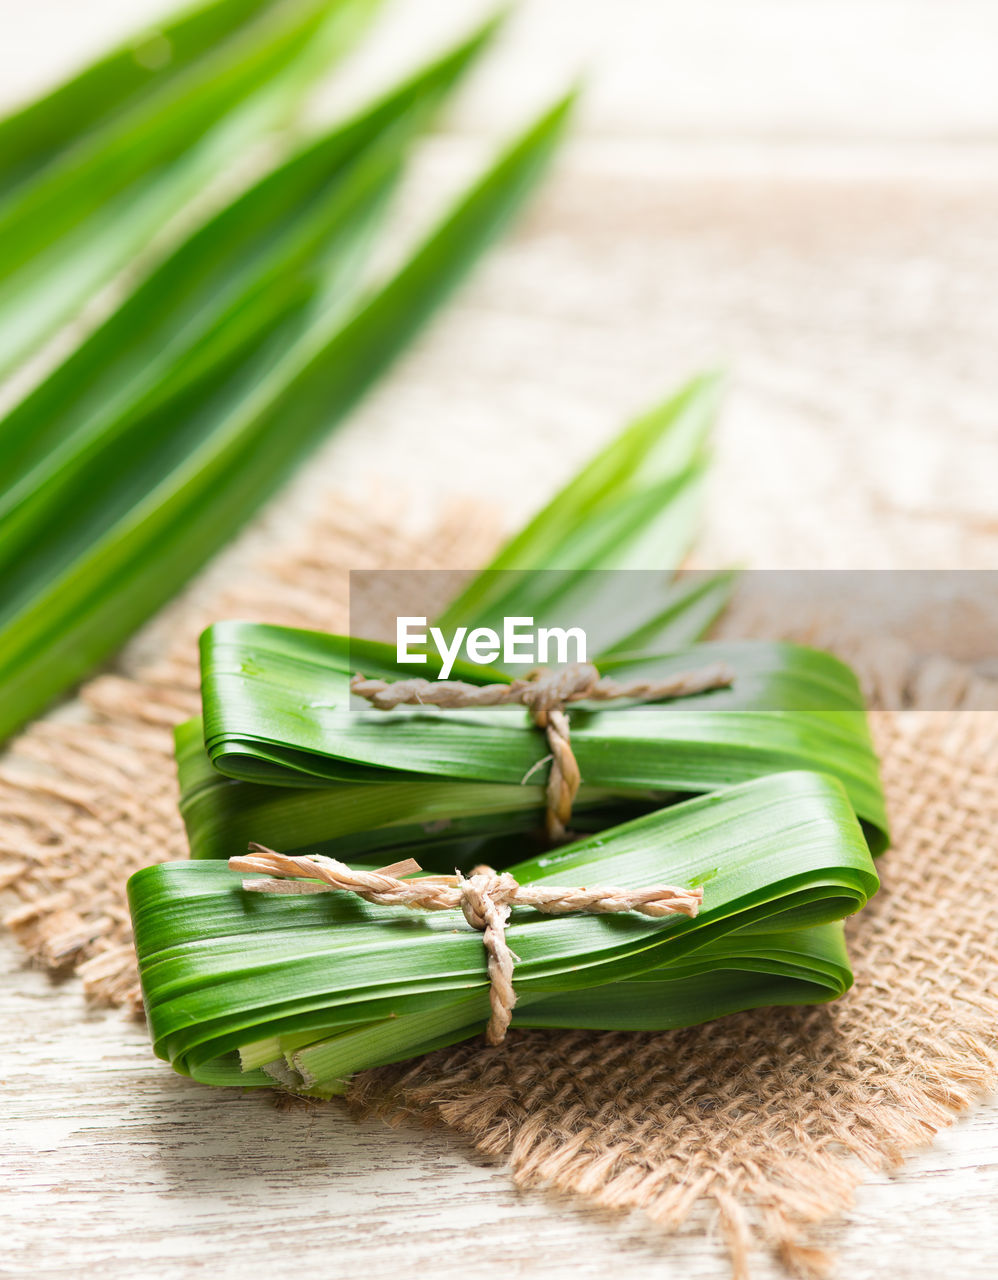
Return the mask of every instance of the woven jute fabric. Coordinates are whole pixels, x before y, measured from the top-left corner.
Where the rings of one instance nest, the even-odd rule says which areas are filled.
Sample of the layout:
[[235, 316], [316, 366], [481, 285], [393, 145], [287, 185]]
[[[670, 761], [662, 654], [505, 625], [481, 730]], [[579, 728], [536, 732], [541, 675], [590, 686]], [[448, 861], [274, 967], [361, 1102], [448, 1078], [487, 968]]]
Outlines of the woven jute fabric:
[[[920, 666], [900, 649], [853, 647], [874, 711], [895, 846], [879, 861], [884, 889], [848, 927], [857, 984], [840, 1002], [816, 1009], [754, 1011], [683, 1031], [652, 1034], [516, 1031], [496, 1048], [473, 1042], [358, 1077], [349, 1102], [394, 1121], [440, 1122], [467, 1136], [482, 1152], [505, 1159], [518, 1184], [568, 1190], [607, 1206], [642, 1209], [666, 1228], [679, 1228], [703, 1199], [714, 1204], [741, 1277], [753, 1243], [767, 1243], [795, 1270], [819, 1274], [830, 1259], [808, 1243], [812, 1227], [847, 1210], [865, 1168], [895, 1164], [998, 1082], [998, 719], [992, 688], [951, 666]], [[136, 977], [124, 897], [124, 881], [138, 866], [186, 854], [172, 758], [172, 726], [198, 710], [196, 634], [211, 618], [242, 617], [337, 630], [346, 626], [346, 568], [449, 567], [485, 556], [492, 535], [470, 507], [414, 546], [367, 513], [336, 503], [304, 543], [239, 574], [237, 588], [205, 585], [175, 605], [114, 669], [91, 681], [74, 702], [29, 727], [0, 761], [0, 885], [6, 885], [9, 925], [36, 961], [55, 971], [78, 972], [93, 998], [121, 1006], [135, 1001]], [[905, 710], [920, 683], [932, 683], [934, 712]]]

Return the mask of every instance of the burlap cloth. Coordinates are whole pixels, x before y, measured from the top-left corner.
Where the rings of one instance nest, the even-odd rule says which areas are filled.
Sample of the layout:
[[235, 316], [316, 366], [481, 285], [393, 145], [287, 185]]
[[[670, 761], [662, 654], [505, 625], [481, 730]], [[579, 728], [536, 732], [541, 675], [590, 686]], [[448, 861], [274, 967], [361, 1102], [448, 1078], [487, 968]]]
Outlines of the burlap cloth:
[[[954, 668], [921, 670], [892, 648], [874, 655], [857, 653], [873, 704], [905, 705], [917, 680], [932, 680], [953, 711], [878, 710], [873, 714], [895, 843], [881, 862], [884, 890], [848, 927], [857, 984], [839, 1003], [815, 1009], [751, 1012], [685, 1031], [655, 1034], [515, 1032], [497, 1049], [479, 1041], [360, 1076], [349, 1101], [394, 1120], [440, 1121], [469, 1137], [482, 1152], [505, 1158], [517, 1183], [572, 1190], [607, 1206], [640, 1207], [668, 1229], [680, 1226], [701, 1197], [714, 1202], [741, 1276], [753, 1241], [766, 1241], [792, 1268], [820, 1273], [830, 1259], [807, 1244], [809, 1226], [846, 1210], [866, 1166], [894, 1165], [998, 1081], [998, 717], [991, 689]], [[346, 567], [451, 567], [483, 559], [492, 538], [470, 507], [415, 547], [369, 514], [337, 504], [302, 545], [238, 575], [239, 589], [220, 587], [218, 573], [170, 609], [112, 671], [89, 682], [77, 700], [27, 729], [0, 763], [0, 883], [15, 900], [6, 921], [37, 962], [54, 970], [76, 970], [95, 999], [119, 1005], [134, 1001], [136, 982], [123, 887], [128, 874], [147, 863], [187, 855], [176, 799], [170, 727], [197, 711], [196, 635], [205, 622], [226, 615], [332, 629], [346, 626]]]

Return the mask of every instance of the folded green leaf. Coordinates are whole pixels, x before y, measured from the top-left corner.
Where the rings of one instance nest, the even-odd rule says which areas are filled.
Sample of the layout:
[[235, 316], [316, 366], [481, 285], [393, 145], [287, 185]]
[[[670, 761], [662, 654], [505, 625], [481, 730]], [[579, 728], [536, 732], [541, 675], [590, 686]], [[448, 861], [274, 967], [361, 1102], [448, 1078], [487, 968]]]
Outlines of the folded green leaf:
[[[584, 617], [608, 648], [597, 660], [605, 671], [659, 671], [702, 665], [719, 653], [736, 668], [735, 688], [666, 706], [572, 711], [573, 736], [585, 781], [573, 808], [576, 831], [599, 830], [688, 793], [721, 786], [783, 768], [818, 768], [842, 778], [878, 852], [886, 842], [886, 817], [859, 689], [850, 671], [825, 654], [783, 645], [689, 648], [726, 603], [733, 575], [705, 575], [672, 583], [667, 570], [638, 580], [598, 571], [686, 549], [698, 516], [687, 487], [704, 452], [718, 392], [717, 378], [702, 378], [630, 427], [559, 493], [445, 611], [441, 625], [479, 625], [500, 611], [544, 617], [555, 607], [576, 623]], [[445, 870], [517, 856], [503, 834], [529, 841], [538, 834], [543, 806], [545, 740], [516, 709], [469, 713], [399, 710], [390, 717], [362, 708], [345, 687], [353, 670], [393, 678], [402, 674], [391, 648], [356, 640], [225, 622], [202, 637], [205, 718], [178, 732], [182, 808], [194, 857], [229, 857], [254, 839], [284, 850], [323, 851], [345, 859], [414, 848], [425, 866]], [[458, 664], [454, 677], [477, 682], [508, 679], [503, 671]], [[660, 503], [640, 503], [642, 521], [622, 526], [617, 514], [645, 494], [667, 495]], [[594, 569], [568, 569], [575, 555]]]
[[[230, 778], [293, 786], [437, 778], [514, 785], [528, 778], [540, 809], [548, 747], [520, 707], [467, 710], [399, 706], [387, 716], [350, 696], [348, 683], [358, 657], [348, 638], [256, 624], [219, 623], [202, 636], [202, 687], [205, 745], [213, 766]], [[601, 661], [602, 671], [619, 676], [663, 676], [721, 660], [735, 672], [733, 686], [667, 704], [614, 706], [589, 709], [581, 702], [572, 708], [572, 746], [584, 780], [580, 798], [585, 803], [586, 791], [702, 792], [782, 770], [811, 769], [833, 774], [842, 781], [877, 850], [886, 844], [886, 814], [860, 688], [851, 670], [828, 653], [783, 643], [746, 642], [699, 645], [667, 655], [636, 655]], [[370, 645], [365, 650], [367, 674], [399, 674], [394, 647]], [[485, 682], [496, 674], [473, 668], [458, 673]], [[455, 816], [466, 812], [455, 794]]]
[[[264, 785], [227, 778], [213, 767], [204, 749], [202, 724], [199, 718], [177, 728], [177, 755], [181, 796], [180, 805], [194, 858], [226, 858], [243, 853], [252, 840], [288, 852], [327, 853], [349, 862], [358, 858], [391, 861], [397, 849], [415, 855], [425, 869], [448, 874], [458, 867], [466, 871], [481, 862], [500, 867], [510, 856], [520, 858], [533, 842], [540, 846], [543, 800], [537, 786], [458, 782], [448, 779], [396, 781], [299, 787]], [[579, 833], [605, 829], [676, 798], [670, 792], [620, 793], [587, 786], [577, 799], [572, 826]], [[518, 836], [519, 847], [508, 838]]]
[[[698, 798], [512, 868], [520, 883], [644, 885], [658, 883], [704, 886], [704, 907], [696, 919], [675, 916], [652, 922], [637, 916], [569, 916], [554, 918], [516, 909], [507, 936], [517, 956], [515, 1026], [673, 1027], [762, 1003], [794, 1003], [834, 998], [850, 984], [848, 963], [834, 922], [862, 906], [878, 884], [866, 844], [841, 786], [830, 777], [785, 772]], [[131, 877], [129, 892], [146, 1007], [157, 1053], [186, 1075], [215, 1084], [264, 1085], [275, 1082], [318, 1096], [340, 1092], [351, 1072], [474, 1035], [487, 1017], [487, 974], [481, 935], [467, 926], [459, 912], [427, 915], [370, 905], [349, 895], [272, 896], [247, 893], [223, 863], [197, 862], [151, 866]]]

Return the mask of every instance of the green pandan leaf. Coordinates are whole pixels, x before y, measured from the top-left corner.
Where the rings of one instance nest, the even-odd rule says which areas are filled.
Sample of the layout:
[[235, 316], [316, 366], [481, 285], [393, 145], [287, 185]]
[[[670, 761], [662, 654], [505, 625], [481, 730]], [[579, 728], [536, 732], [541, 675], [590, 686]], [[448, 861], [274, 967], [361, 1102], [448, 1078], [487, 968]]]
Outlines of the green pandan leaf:
[[[605, 572], [623, 565], [665, 564], [689, 545], [699, 514], [688, 490], [716, 408], [717, 379], [705, 377], [629, 428], [555, 498], [445, 610], [442, 625], [477, 625], [501, 612], [543, 618], [555, 607], [565, 617], [594, 619], [603, 651], [595, 655], [602, 671], [619, 677], [674, 672], [724, 660], [734, 670], [734, 687], [659, 706], [572, 708], [573, 744], [584, 778], [575, 809], [580, 831], [618, 821], [681, 794], [710, 790], [782, 769], [818, 769], [840, 777], [877, 852], [886, 845], [886, 814], [860, 691], [850, 670], [827, 653], [785, 644], [692, 645], [726, 602], [733, 575], [715, 574], [671, 583], [668, 569], [639, 578]], [[393, 647], [341, 637], [240, 623], [219, 623], [202, 637], [204, 721], [180, 735], [182, 805], [193, 851], [197, 857], [232, 856], [251, 838], [285, 849], [319, 848], [343, 857], [419, 844], [428, 866], [449, 858], [469, 866], [506, 831], [529, 832], [540, 823], [547, 745], [520, 708], [468, 711], [398, 708], [386, 717], [349, 696], [348, 679], [359, 668], [368, 676], [401, 676]], [[509, 679], [504, 671], [458, 664], [453, 676], [479, 683]], [[641, 507], [642, 521], [621, 524], [618, 513], [646, 492], [667, 497]], [[370, 782], [386, 800], [380, 821]], [[586, 568], [565, 567], [575, 553]], [[295, 792], [275, 795], [274, 784]]]
[[[515, 909], [508, 939], [517, 955], [514, 1026], [649, 1029], [683, 1026], [755, 1006], [819, 1002], [839, 996], [852, 981], [840, 923], [877, 888], [871, 856], [887, 842], [884, 804], [859, 687], [848, 668], [828, 654], [780, 643], [699, 644], [695, 642], [727, 597], [730, 574], [673, 582], [665, 560], [658, 590], [640, 590], [634, 608], [619, 607], [620, 580], [592, 570], [653, 563], [688, 546], [715, 383], [703, 380], [643, 421], [603, 454], [611, 480], [589, 467], [577, 492], [571, 483], [444, 615], [454, 625], [510, 612], [540, 614], [588, 595], [604, 625], [600, 669], [616, 676], [674, 672], [721, 659], [735, 672], [733, 686], [666, 705], [572, 706], [572, 744], [584, 778], [572, 815], [578, 843], [527, 858], [542, 813], [545, 740], [519, 707], [458, 711], [408, 705], [382, 714], [349, 695], [349, 675], [399, 676], [395, 648], [372, 641], [236, 622], [218, 623], [202, 637], [203, 718], [177, 731], [182, 807], [196, 861], [140, 871], [129, 885], [145, 995], [156, 1048], [178, 1070], [215, 1084], [274, 1084], [319, 1096], [342, 1092], [351, 1073], [477, 1035], [490, 1008], [481, 938], [452, 913], [424, 915], [368, 906], [344, 893], [300, 897], [247, 894], [219, 858], [239, 854], [252, 839], [286, 850], [328, 853], [362, 867], [414, 856], [430, 872], [484, 862], [511, 870], [521, 883], [703, 886], [702, 914], [652, 924], [632, 916], [545, 917]], [[452, 675], [478, 684], [510, 679], [505, 671], [458, 663]], [[529, 573], [555, 562], [561, 573]]]
[[[878, 884], [866, 843], [840, 783], [824, 774], [781, 773], [685, 802], [512, 868], [520, 883], [605, 884], [631, 889], [655, 883], [704, 886], [704, 905], [697, 919], [675, 916], [655, 921], [635, 915], [551, 917], [516, 908], [507, 936], [517, 956], [515, 1025], [650, 1029], [685, 1025], [758, 1004], [813, 1002], [839, 996], [852, 980], [836, 921], [861, 907]], [[131, 877], [129, 892], [145, 1002], [156, 1051], [178, 1070], [210, 1083], [244, 1085], [283, 1084], [318, 1096], [342, 1091], [350, 1073], [474, 1035], [489, 1013], [483, 941], [457, 911], [426, 914], [370, 905], [345, 893], [297, 896], [250, 894], [224, 863], [194, 862], [151, 866]]]
[[[253, 266], [243, 257], [229, 267], [227, 307], [240, 306], [242, 337], [234, 334], [226, 312], [212, 320], [217, 357], [187, 369], [182, 352], [151, 388], [140, 369], [133, 389], [135, 400], [103, 419], [91, 405], [54, 429], [67, 470], [48, 473], [46, 458], [31, 459], [36, 480], [46, 480], [53, 502], [35, 501], [35, 481], [11, 497], [9, 558], [14, 579], [0, 613], [0, 738], [103, 659], [220, 548], [355, 403], [452, 289], [522, 202], [560, 138], [571, 100], [565, 99], [538, 121], [501, 156], [390, 280], [355, 301], [354, 275], [395, 172], [400, 147], [488, 36], [487, 29], [390, 99], [345, 127], [346, 137], [319, 144], [325, 166], [310, 152], [289, 162], [293, 181], [312, 183], [315, 208], [285, 198], [270, 182], [244, 199], [259, 216], [260, 240]], [[173, 294], [178, 331], [197, 280], [203, 245], [190, 254], [188, 284]], [[156, 342], [154, 321], [136, 342]], [[201, 234], [214, 241], [218, 222]], [[0, 524], [0, 562], [4, 556], [4, 528]], [[344, 154], [359, 157], [344, 170]], [[56, 497], [74, 493], [72, 505]]]
[[[0, 162], [0, 349], [0, 376], [15, 368], [141, 250], [153, 235], [264, 132], [290, 120], [319, 74], [358, 38], [380, 0], [251, 0], [247, 5], [217, 4], [197, 12], [154, 37], [102, 60], [56, 91], [0, 124], [5, 160]], [[145, 68], [149, 60], [167, 59], [161, 67]]]
[[[348, 692], [355, 656], [348, 638], [253, 624], [221, 623], [209, 629], [201, 640], [205, 746], [214, 767], [229, 778], [291, 786], [435, 779], [516, 786], [528, 775], [540, 808], [548, 745], [518, 706], [459, 711], [400, 706], [388, 714], [363, 707]], [[670, 654], [619, 657], [600, 663], [606, 674], [663, 676], [723, 661], [735, 673], [732, 687], [664, 704], [572, 708], [572, 746], [583, 776], [582, 802], [591, 786], [602, 804], [605, 791], [701, 792], [782, 770], [813, 769], [839, 776], [878, 851], [886, 844], [886, 815], [861, 694], [851, 670], [828, 653], [784, 643], [745, 642], [699, 645]], [[383, 646], [381, 669], [400, 675], [393, 647]], [[455, 814], [466, 812], [456, 794]]]

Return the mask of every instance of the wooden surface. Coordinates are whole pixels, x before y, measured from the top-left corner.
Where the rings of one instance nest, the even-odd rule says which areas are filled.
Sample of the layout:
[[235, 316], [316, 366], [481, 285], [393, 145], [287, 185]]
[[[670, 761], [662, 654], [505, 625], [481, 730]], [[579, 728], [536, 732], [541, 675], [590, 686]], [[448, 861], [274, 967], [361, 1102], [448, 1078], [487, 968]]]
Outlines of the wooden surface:
[[[24, 970], [9, 940], [3, 940], [0, 991], [3, 1065], [0, 1086], [4, 1177], [0, 1191], [0, 1275], [71, 1280], [89, 1273], [122, 1280], [144, 1275], [185, 1280], [203, 1274], [236, 1280], [272, 1274], [392, 1280], [399, 1276], [552, 1277], [714, 1278], [728, 1274], [724, 1248], [708, 1215], [699, 1215], [681, 1235], [666, 1241], [635, 1216], [621, 1217], [541, 1194], [515, 1192], [501, 1168], [489, 1166], [447, 1132], [394, 1130], [378, 1122], [358, 1123], [337, 1105], [279, 1113], [262, 1094], [209, 1089], [173, 1075], [166, 1065], [151, 1058], [144, 1029], [119, 1015], [88, 1012], [74, 986], [55, 992], [43, 974]], [[955, 1126], [897, 1176], [872, 1178], [849, 1225], [823, 1232], [822, 1241], [841, 1250], [841, 1275], [858, 1278], [959, 1276], [961, 1280], [993, 1280], [998, 1192], [998, 1104]], [[761, 1255], [754, 1274], [761, 1280], [781, 1274]]]
[[[502, 133], [585, 63], [590, 86], [575, 138], [531, 213], [389, 381], [335, 438], [284, 510], [305, 509], [335, 487], [389, 497], [416, 528], [443, 499], [477, 492], [510, 522], [519, 519], [624, 418], [695, 369], [722, 363], [732, 372], [702, 561], [775, 565], [994, 566], [997, 554], [998, 254], [998, 6], [927, 0], [526, 0], [512, 29], [421, 158], [405, 197], [399, 234], [424, 221]], [[338, 1107], [278, 1114], [264, 1098], [182, 1082], [152, 1058], [141, 1026], [84, 1009], [79, 992], [26, 970], [6, 939], [0, 1010], [0, 1142], [7, 1148], [0, 1191], [0, 1274], [18, 1276], [253, 1276], [269, 1270], [327, 1276], [456, 1275], [725, 1276], [724, 1250], [706, 1217], [669, 1242], [642, 1224], [511, 1188], [503, 1170], [484, 1164], [447, 1133], [405, 1132], [353, 1121]], [[998, 1247], [998, 1105], [984, 1105], [894, 1176], [871, 1178], [849, 1223], [824, 1231], [823, 1242], [841, 1250], [842, 1276], [994, 1277]], [[164, 5], [146, 0], [0, 0], [0, 93], [10, 102]], [[455, 32], [486, 6], [460, 0], [402, 0], [388, 9], [371, 52], [329, 93], [332, 106]]]

